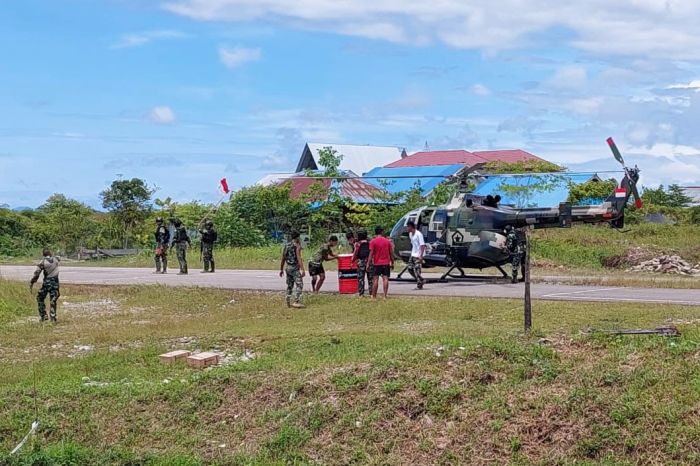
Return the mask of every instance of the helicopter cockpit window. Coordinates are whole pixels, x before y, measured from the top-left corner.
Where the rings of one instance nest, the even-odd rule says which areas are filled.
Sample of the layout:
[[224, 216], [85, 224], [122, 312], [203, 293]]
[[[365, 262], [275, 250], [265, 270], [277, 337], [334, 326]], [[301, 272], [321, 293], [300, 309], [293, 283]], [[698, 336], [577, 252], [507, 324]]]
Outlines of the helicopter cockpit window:
[[430, 227], [430, 230], [438, 232], [444, 230], [447, 220], [447, 210], [438, 210], [434, 213]]
[[395, 237], [399, 235], [405, 228], [405, 226], [408, 220], [409, 220], [409, 216], [405, 216], [395, 225], [390, 234], [390, 237]]

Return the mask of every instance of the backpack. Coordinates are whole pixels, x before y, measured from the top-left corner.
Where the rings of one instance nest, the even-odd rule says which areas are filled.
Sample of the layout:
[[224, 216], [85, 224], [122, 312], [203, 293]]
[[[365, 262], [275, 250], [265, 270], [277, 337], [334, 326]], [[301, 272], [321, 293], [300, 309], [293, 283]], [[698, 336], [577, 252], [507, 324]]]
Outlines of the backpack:
[[357, 258], [361, 260], [365, 260], [369, 257], [370, 251], [369, 242], [365, 240], [359, 242], [359, 244]]

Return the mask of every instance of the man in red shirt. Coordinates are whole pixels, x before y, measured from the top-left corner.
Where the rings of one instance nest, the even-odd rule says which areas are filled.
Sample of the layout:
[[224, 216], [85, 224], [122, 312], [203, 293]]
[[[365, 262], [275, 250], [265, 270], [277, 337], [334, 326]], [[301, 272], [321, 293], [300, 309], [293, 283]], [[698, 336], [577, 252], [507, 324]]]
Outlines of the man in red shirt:
[[383, 292], [385, 299], [388, 293], [390, 272], [394, 265], [394, 247], [392, 242], [384, 236], [384, 232], [383, 228], [379, 226], [375, 228], [375, 238], [370, 241], [370, 254], [368, 260], [369, 266], [373, 268], [373, 278], [371, 296], [375, 299], [377, 296], [380, 275], [383, 281]]

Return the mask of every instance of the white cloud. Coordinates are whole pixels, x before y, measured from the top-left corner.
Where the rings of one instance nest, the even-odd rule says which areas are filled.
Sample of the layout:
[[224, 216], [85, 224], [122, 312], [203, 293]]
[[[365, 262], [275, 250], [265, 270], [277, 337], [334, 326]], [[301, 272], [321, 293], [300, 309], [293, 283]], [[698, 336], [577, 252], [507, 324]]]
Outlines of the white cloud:
[[151, 109], [148, 116], [150, 121], [157, 124], [163, 124], [165, 125], [174, 123], [177, 119], [176, 115], [172, 108], [168, 106], [156, 106]]
[[277, 154], [272, 154], [264, 157], [261, 163], [261, 167], [267, 169], [275, 169], [288, 168], [290, 164], [289, 160], [285, 157]]
[[587, 82], [587, 71], [585, 67], [578, 65], [572, 65], [570, 66], [565, 66], [557, 69], [553, 76], [546, 82], [547, 87], [563, 90], [580, 90], [586, 86]]
[[700, 3], [689, 0], [616, 0], [583, 0], [576, 2], [553, 2], [549, 0], [503, 0], [496, 2], [489, 0], [441, 0], [437, 2], [407, 2], [396, 0], [353, 0], [341, 1], [313, 0], [265, 0], [167, 0], [162, 7], [171, 12], [202, 21], [221, 21], [238, 22], [262, 20], [275, 24], [280, 23], [296, 28], [320, 30], [395, 42], [418, 44], [441, 42], [453, 47], [491, 51], [527, 46], [543, 38], [552, 30], [566, 30], [565, 40], [578, 49], [602, 55], [652, 57], [668, 59], [700, 59], [700, 37], [697, 33], [697, 25], [700, 21]]
[[491, 95], [491, 90], [485, 85], [477, 83], [477, 84], [472, 85], [470, 89], [473, 94], [478, 96], [483, 97]]
[[222, 46], [219, 49], [219, 57], [221, 62], [229, 69], [233, 69], [246, 63], [258, 61], [261, 57], [261, 48], [250, 48], [238, 46], [230, 48]]
[[163, 40], [180, 39], [190, 37], [189, 34], [173, 30], [155, 30], [151, 31], [143, 31], [141, 32], [124, 34], [118, 41], [111, 46], [111, 48], [116, 49], [136, 47], [142, 46], [157, 40]]
[[666, 89], [673, 90], [673, 89], [688, 90], [692, 90], [696, 92], [700, 92], [700, 80], [692, 80], [692, 81], [686, 84], [674, 84], [666, 87]]

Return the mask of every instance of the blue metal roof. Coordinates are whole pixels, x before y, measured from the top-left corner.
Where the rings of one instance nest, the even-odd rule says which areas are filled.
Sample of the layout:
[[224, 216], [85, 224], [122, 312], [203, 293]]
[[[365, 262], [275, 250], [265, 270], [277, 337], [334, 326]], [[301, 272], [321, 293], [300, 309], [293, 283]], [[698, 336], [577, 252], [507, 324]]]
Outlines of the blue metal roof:
[[[490, 176], [479, 184], [471, 193], [481, 196], [500, 194], [501, 198], [500, 204], [511, 205], [519, 208], [536, 207], [556, 207], [562, 202], [566, 202], [569, 195], [569, 187], [570, 183], [579, 184], [587, 182], [597, 175], [593, 173], [580, 173], [574, 174], [559, 173], [548, 175], [534, 175], [530, 174], [520, 175], [496, 175]], [[554, 184], [553, 189], [544, 191], [535, 189], [527, 198], [509, 195], [504, 191], [503, 186], [525, 186], [536, 185], [542, 182], [550, 182]], [[600, 204], [602, 201], [589, 201], [593, 204]]]
[[[386, 180], [371, 178], [365, 178], [364, 181], [374, 185], [385, 189], [390, 193], [394, 194], [412, 189], [418, 182], [423, 195], [430, 193], [434, 188], [444, 181], [446, 176], [451, 176], [456, 174], [466, 166], [462, 164], [455, 164], [453, 165], [431, 166], [399, 167], [395, 168], [378, 167], [365, 174], [366, 177], [382, 177], [387, 176]], [[407, 177], [405, 178], [391, 178], [393, 177]], [[437, 177], [435, 178], [421, 178], [423, 177]]]

